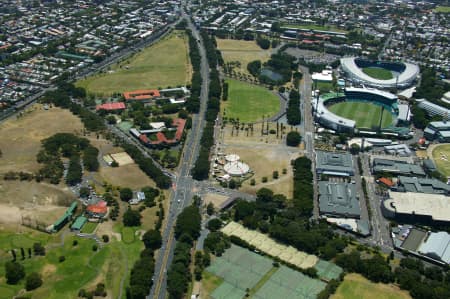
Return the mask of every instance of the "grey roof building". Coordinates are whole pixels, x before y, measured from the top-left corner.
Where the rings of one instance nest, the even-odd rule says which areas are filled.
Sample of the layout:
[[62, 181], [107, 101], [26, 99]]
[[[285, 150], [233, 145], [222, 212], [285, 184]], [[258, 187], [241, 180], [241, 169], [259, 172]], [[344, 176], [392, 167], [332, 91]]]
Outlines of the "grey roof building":
[[436, 260], [441, 261], [447, 264], [450, 264], [450, 235], [446, 232], [438, 232], [436, 233], [430, 233], [424, 242], [420, 246], [418, 249], [418, 252], [431, 258]]
[[419, 176], [424, 177], [426, 174], [421, 166], [414, 164], [410, 164], [404, 161], [375, 158], [373, 161], [372, 172], [377, 173], [383, 172], [390, 173], [395, 175], [412, 176]]
[[350, 176], [354, 175], [354, 171], [352, 155], [348, 153], [329, 152], [321, 151], [316, 151], [316, 170], [318, 174], [323, 174], [337, 176]]
[[450, 186], [436, 179], [421, 178], [413, 177], [399, 176], [397, 184], [397, 191], [404, 192], [426, 193], [431, 194], [441, 194], [450, 195]]
[[360, 218], [361, 210], [360, 211], [359, 200], [356, 195], [356, 191], [355, 184], [343, 183], [334, 183], [326, 181], [320, 181], [318, 185], [319, 187], [319, 209], [321, 215], [334, 216], [346, 217], [353, 218]]
[[449, 142], [450, 140], [450, 122], [446, 121], [436, 121], [434, 122], [430, 122], [424, 131], [424, 137], [428, 140], [437, 140], [441, 142]]

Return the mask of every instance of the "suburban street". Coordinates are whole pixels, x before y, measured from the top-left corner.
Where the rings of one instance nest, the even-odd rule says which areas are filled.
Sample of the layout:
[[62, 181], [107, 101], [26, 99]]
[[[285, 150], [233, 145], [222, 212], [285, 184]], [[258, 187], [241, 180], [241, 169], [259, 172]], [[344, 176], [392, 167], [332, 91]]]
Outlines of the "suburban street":
[[[302, 122], [301, 126], [303, 134], [303, 140], [305, 148], [305, 153], [307, 157], [311, 159], [312, 163], [313, 180], [317, 183], [317, 175], [315, 171], [315, 162], [314, 139], [314, 133], [315, 129], [311, 103], [311, 93], [312, 79], [308, 68], [303, 66], [299, 66], [300, 72], [304, 75], [300, 84], [300, 93], [301, 99], [300, 103], [301, 107]], [[318, 194], [318, 189], [317, 184], [314, 184], [314, 199], [313, 218], [316, 219], [319, 217]]]

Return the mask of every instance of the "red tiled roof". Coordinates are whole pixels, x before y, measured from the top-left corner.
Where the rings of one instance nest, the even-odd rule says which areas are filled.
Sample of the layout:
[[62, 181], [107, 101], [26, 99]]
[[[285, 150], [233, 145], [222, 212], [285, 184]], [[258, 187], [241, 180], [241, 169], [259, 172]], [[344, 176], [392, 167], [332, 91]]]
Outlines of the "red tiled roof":
[[383, 178], [379, 178], [379, 182], [383, 183], [384, 184], [389, 187], [395, 186], [394, 185], [394, 183], [390, 179], [382, 177]]
[[126, 101], [127, 100], [143, 100], [150, 99], [154, 97], [160, 97], [160, 93], [159, 90], [133, 90], [135, 91], [124, 92], [123, 95]]
[[183, 133], [186, 122], [186, 120], [184, 119], [178, 118], [180, 119], [175, 119], [173, 123], [177, 125], [177, 130], [175, 136], [176, 141], [180, 141]]
[[140, 141], [144, 143], [148, 143], [150, 142], [146, 135], [142, 134], [139, 136], [139, 139], [142, 140]]
[[96, 108], [96, 110], [114, 110], [125, 109], [126, 107], [125, 103], [121, 102], [117, 102], [115, 103], [106, 103], [101, 105], [97, 105]]
[[180, 119], [174, 119], [172, 123], [173, 125], [177, 127], [177, 129], [175, 133], [175, 137], [172, 139], [167, 139], [167, 138], [163, 132], [158, 132], [156, 135], [157, 139], [158, 140], [150, 142], [153, 144], [168, 143], [168, 144], [175, 143], [180, 141], [183, 133], [186, 122], [186, 120], [184, 119], [178, 118]]
[[89, 212], [97, 214], [106, 214], [107, 212], [107, 207], [105, 206], [92, 205], [88, 205], [86, 209]]

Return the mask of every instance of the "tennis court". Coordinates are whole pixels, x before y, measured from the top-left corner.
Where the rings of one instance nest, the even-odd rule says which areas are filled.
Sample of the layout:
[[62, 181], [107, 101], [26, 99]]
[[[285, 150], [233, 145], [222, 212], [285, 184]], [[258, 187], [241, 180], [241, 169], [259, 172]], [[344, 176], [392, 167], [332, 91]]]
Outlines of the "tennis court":
[[245, 296], [246, 292], [244, 290], [240, 289], [225, 281], [217, 288], [213, 292], [210, 297], [216, 299], [241, 299]]
[[282, 265], [259, 290], [254, 296], [254, 298], [262, 299], [277, 298], [302, 299], [313, 299], [325, 288], [326, 284], [323, 282], [316, 279], [313, 279], [299, 272], [283, 266]]
[[241, 298], [245, 295], [245, 291], [248, 287], [250, 289], [255, 286], [260, 279], [272, 268], [272, 261], [269, 259], [252, 252], [246, 249], [233, 245], [221, 256], [215, 259], [215, 260], [206, 270], [224, 279], [224, 281], [211, 295], [211, 297], [216, 299], [225, 298]]
[[337, 279], [342, 272], [343, 272], [342, 268], [338, 266], [333, 263], [323, 260], [319, 260], [317, 264], [314, 266], [317, 270], [318, 272], [317, 273], [320, 278], [326, 281], [330, 281], [332, 279]]

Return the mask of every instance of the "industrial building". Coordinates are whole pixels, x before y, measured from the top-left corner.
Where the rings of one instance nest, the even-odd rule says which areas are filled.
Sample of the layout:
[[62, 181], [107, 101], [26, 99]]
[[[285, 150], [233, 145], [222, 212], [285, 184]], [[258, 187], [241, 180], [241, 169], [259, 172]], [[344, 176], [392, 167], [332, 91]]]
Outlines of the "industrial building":
[[351, 218], [360, 218], [361, 212], [359, 204], [359, 200], [356, 194], [355, 184], [343, 183], [337, 183], [326, 181], [321, 181], [318, 183], [319, 191], [319, 210], [321, 215]]
[[444, 224], [448, 225], [450, 222], [450, 197], [440, 194], [432, 194], [408, 192], [389, 192], [389, 199], [384, 200], [381, 205], [381, 209], [385, 217], [398, 220], [397, 221], [408, 223], [415, 223], [419, 222], [425, 224]]
[[395, 175], [410, 176], [414, 176], [425, 177], [426, 175], [425, 171], [423, 170], [421, 166], [415, 164], [411, 164], [404, 161], [396, 160], [391, 160], [379, 158], [374, 158], [372, 164], [372, 173], [389, 173]]
[[333, 176], [354, 176], [354, 169], [352, 155], [348, 153], [329, 152], [321, 151], [316, 151], [316, 170], [318, 174], [323, 174]]
[[416, 99], [416, 103], [418, 103], [418, 107], [425, 110], [429, 116], [433, 117], [434, 116], [441, 116], [445, 118], [447, 118], [449, 114], [450, 110], [446, 108], [433, 103], [424, 99]]
[[429, 194], [439, 194], [450, 195], [450, 186], [437, 179], [420, 178], [414, 177], [398, 176], [397, 186], [393, 187], [393, 191], [404, 192], [426, 193]]
[[431, 141], [435, 141], [436, 140], [440, 142], [450, 142], [450, 122], [446, 121], [437, 121], [433, 122], [430, 122], [424, 131], [424, 136], [427, 140]]
[[400, 225], [392, 229], [393, 242], [395, 247], [407, 251], [412, 254], [431, 262], [433, 262], [442, 265], [446, 265], [450, 264], [450, 234], [442, 231], [438, 232], [431, 232], [416, 228], [411, 225]]

